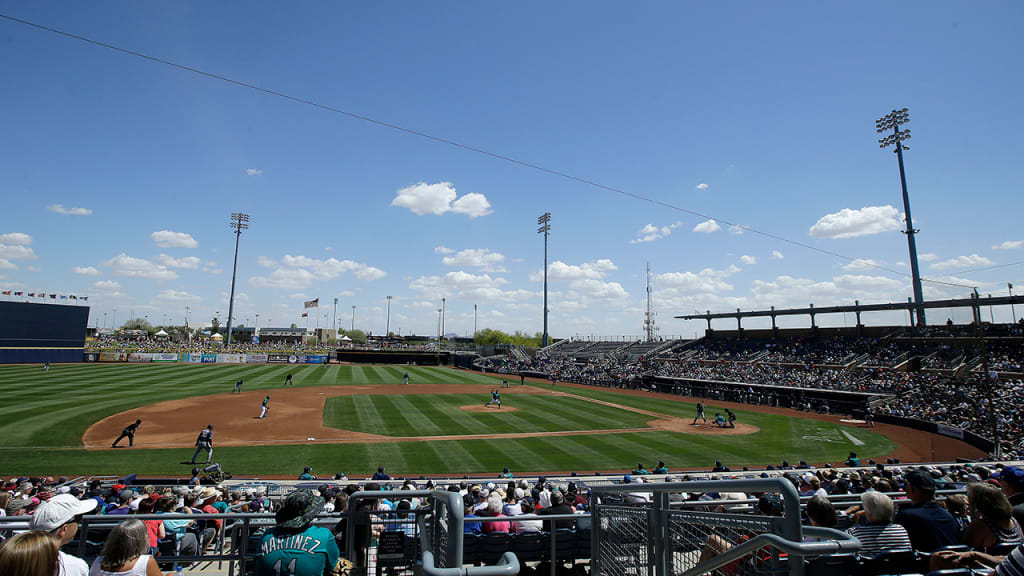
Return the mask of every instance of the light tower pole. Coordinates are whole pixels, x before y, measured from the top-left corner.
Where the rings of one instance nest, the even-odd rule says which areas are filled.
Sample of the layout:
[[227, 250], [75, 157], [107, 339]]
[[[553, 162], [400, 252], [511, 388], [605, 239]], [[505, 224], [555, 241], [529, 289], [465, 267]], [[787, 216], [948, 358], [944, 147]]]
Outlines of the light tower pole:
[[386, 296], [387, 302], [386, 326], [385, 335], [385, 339], [387, 339], [389, 334], [390, 320], [390, 308], [392, 297], [391, 295]]
[[474, 304], [474, 332], [473, 330], [474, 341], [477, 334], [477, 311], [478, 309], [477, 304]]
[[356, 309], [356, 305], [352, 305], [352, 314], [351, 327], [350, 329], [354, 331], [354, 325]]
[[903, 156], [903, 149], [910, 149], [902, 144], [911, 138], [910, 131], [906, 129], [901, 131], [900, 126], [909, 123], [908, 108], [893, 111], [876, 121], [876, 133], [883, 134], [892, 129], [892, 133], [877, 141], [882, 149], [895, 144], [895, 151], [897, 155], [901, 182], [906, 225], [904, 232], [907, 236], [912, 274], [914, 297], [916, 308], [917, 322], [919, 326], [926, 326], [925, 310], [922, 306], [924, 300], [919, 269], [915, 236], [920, 231], [913, 227], [909, 198], [906, 181]]
[[333, 326], [336, 332], [335, 337], [337, 341], [338, 336], [337, 331], [338, 333], [337, 314], [337, 307], [339, 299], [334, 297], [333, 304], [334, 304], [333, 311]]
[[237, 267], [237, 259], [240, 236], [243, 230], [248, 229], [249, 215], [244, 213], [232, 213], [229, 225], [229, 227], [235, 231], [236, 237], [236, 242], [229, 305], [229, 312], [227, 322], [227, 328], [226, 346], [230, 346], [232, 339], [233, 303], [235, 291]]
[[441, 326], [440, 327], [440, 335], [443, 339], [445, 329], [446, 311], [446, 299], [444, 296], [442, 300]]
[[550, 224], [551, 212], [546, 212], [538, 218], [537, 222], [539, 226], [538, 233], [543, 234], [544, 238], [544, 268], [543, 272], [544, 276], [543, 297], [543, 322], [542, 347], [546, 347], [549, 343], [548, 324], [548, 304], [547, 277], [548, 273], [547, 264], [547, 248], [548, 238], [551, 228]]

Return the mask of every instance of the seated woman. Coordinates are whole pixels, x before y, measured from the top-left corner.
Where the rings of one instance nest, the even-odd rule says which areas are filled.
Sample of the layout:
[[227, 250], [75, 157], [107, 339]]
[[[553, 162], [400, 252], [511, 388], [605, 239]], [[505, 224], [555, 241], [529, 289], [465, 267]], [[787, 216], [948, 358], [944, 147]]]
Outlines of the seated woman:
[[894, 504], [890, 497], [881, 492], [875, 491], [869, 491], [861, 494], [862, 507], [867, 520], [866, 524], [857, 524], [846, 531], [860, 540], [862, 545], [860, 554], [864, 556], [871, 556], [887, 550], [908, 549], [912, 547], [907, 531], [902, 525], [892, 523], [894, 508]]
[[1000, 544], [1019, 543], [1023, 540], [1021, 528], [1012, 515], [1013, 509], [1006, 496], [997, 487], [984, 483], [968, 484], [967, 493], [969, 506], [975, 512], [964, 536], [964, 544], [980, 550], [986, 550]]
[[109, 576], [128, 575], [163, 576], [154, 557], [148, 553], [150, 549], [146, 526], [141, 520], [130, 519], [122, 522], [113, 528], [107, 538], [101, 555], [94, 562], [90, 570], [90, 576]]

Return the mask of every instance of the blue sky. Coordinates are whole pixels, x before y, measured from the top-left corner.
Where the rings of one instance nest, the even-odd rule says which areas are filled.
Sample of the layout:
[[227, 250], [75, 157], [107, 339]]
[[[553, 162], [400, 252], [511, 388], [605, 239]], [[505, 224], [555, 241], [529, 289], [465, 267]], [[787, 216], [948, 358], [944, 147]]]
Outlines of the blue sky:
[[[227, 315], [233, 239], [227, 226], [230, 212], [245, 211], [253, 218], [239, 251], [236, 322], [301, 326], [302, 300], [339, 301], [338, 318], [375, 333], [384, 332], [387, 295], [392, 295], [391, 330], [434, 334], [441, 297], [446, 298], [446, 331], [471, 334], [476, 303], [480, 327], [540, 331], [542, 246], [534, 221], [551, 211], [551, 332], [554, 337], [642, 334], [645, 262], [651, 262], [660, 333], [692, 336], [704, 323], [675, 321], [671, 316], [700, 311], [905, 300], [911, 293], [896, 156], [878, 148], [873, 121], [895, 107], [911, 109], [907, 172], [923, 275], [963, 286], [925, 284], [927, 298], [966, 296], [971, 289], [1005, 295], [1007, 282], [1024, 284], [1024, 265], [982, 269], [1024, 261], [1020, 64], [1020, 3], [878, 2], [843, 7], [818, 3], [666, 3], [624, 7], [621, 3], [447, 3], [436, 5], [249, 4], [23, 3], [0, 2], [1, 13], [496, 153], [895, 270], [890, 272], [798, 247], [687, 213], [0, 19], [0, 164], [0, 288], [90, 295], [91, 324], [137, 316], [180, 324], [187, 304], [195, 323]], [[906, 323], [903, 314], [866, 316], [868, 323]], [[321, 309], [321, 327], [334, 321], [331, 305]], [[1009, 320], [1010, 311], [996, 309], [995, 320]], [[853, 323], [837, 316], [821, 324]]]

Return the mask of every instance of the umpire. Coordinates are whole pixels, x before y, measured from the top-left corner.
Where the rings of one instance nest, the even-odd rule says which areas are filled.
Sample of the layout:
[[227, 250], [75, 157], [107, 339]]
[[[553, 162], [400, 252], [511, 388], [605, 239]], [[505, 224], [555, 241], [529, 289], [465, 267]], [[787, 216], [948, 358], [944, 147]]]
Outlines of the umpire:
[[134, 447], [134, 439], [136, 431], [143, 421], [139, 419], [132, 424], [124, 428], [120, 436], [112, 443], [111, 447], [116, 448], [119, 442], [126, 437], [128, 438], [130, 447]]

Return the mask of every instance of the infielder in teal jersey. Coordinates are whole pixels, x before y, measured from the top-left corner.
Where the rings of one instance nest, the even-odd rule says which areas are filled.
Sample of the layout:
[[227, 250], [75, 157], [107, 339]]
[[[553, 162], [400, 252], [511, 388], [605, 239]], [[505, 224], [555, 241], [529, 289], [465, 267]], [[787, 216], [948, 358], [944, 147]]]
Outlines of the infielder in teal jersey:
[[255, 567], [255, 576], [330, 576], [339, 563], [339, 550], [333, 534], [325, 528], [312, 526], [313, 521], [323, 508], [325, 499], [310, 490], [298, 490], [288, 495], [275, 517], [277, 525], [266, 533], [260, 541]]

